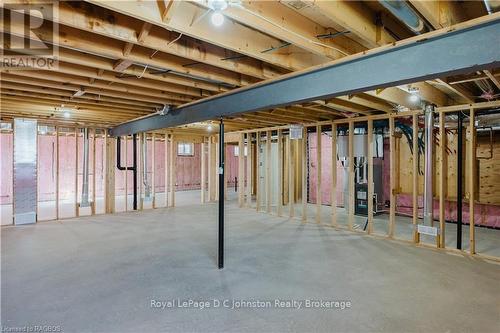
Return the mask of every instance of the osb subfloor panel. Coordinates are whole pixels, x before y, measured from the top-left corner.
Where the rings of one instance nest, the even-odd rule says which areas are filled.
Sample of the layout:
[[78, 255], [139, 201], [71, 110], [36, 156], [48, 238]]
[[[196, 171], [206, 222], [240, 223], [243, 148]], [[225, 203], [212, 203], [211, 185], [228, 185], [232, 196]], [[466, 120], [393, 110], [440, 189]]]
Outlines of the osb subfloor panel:
[[[131, 212], [42, 223], [20, 227], [8, 226], [1, 229], [2, 327], [17, 327], [31, 325], [59, 325], [65, 331], [121, 332], [126, 331], [252, 332], [301, 331], [397, 332], [406, 331], [435, 332], [495, 332], [500, 325], [498, 287], [500, 264], [380, 239], [309, 223], [304, 225], [297, 221], [238, 208], [233, 202], [229, 203], [226, 214], [226, 261], [224, 270], [217, 270], [217, 204], [199, 205], [197, 200], [193, 203], [174, 208]], [[353, 305], [348, 309], [211, 308], [205, 309], [181, 308], [151, 309], [151, 299], [164, 301], [173, 300], [270, 300], [274, 304], [274, 300], [349, 300]]]

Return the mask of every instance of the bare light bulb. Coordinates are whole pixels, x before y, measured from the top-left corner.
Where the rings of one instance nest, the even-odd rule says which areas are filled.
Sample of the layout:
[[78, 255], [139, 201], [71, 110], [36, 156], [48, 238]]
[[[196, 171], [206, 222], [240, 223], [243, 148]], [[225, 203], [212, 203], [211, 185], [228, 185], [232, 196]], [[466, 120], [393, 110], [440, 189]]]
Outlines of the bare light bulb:
[[215, 11], [212, 15], [211, 17], [211, 21], [214, 26], [218, 26], [217, 27], [222, 25], [224, 21], [224, 17], [219, 11]]
[[213, 128], [212, 125], [208, 125], [207, 130], [207, 131], [211, 132]]
[[410, 102], [415, 103], [417, 103], [420, 99], [419, 95], [415, 93], [412, 93], [409, 98], [410, 100]]
[[65, 111], [64, 114], [64, 118], [70, 118], [70, 116], [71, 116], [69, 111]]

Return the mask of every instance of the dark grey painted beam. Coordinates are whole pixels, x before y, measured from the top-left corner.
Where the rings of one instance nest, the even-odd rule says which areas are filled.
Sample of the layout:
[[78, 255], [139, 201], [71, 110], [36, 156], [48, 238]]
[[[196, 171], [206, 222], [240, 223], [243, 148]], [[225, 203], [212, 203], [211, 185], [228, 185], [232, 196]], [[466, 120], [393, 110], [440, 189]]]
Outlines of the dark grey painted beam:
[[331, 98], [370, 90], [415, 82], [491, 68], [499, 67], [500, 61], [500, 16], [491, 16], [490, 21], [444, 34], [421, 35], [417, 42], [387, 48], [383, 50], [345, 61], [337, 61], [321, 67], [290, 74], [280, 78], [255, 84], [178, 107], [166, 115], [156, 115], [124, 123], [112, 129], [112, 135], [117, 136], [170, 127], [244, 113], [303, 102]]

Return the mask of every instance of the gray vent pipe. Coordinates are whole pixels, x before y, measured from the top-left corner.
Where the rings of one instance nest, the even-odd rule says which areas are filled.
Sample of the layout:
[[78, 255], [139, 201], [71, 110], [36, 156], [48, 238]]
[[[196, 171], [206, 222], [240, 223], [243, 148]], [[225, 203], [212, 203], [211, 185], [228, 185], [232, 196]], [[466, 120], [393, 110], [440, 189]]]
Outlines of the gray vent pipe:
[[424, 184], [424, 225], [431, 226], [433, 225], [433, 143], [434, 105], [426, 105], [424, 110], [425, 122], [425, 161]]
[[406, 1], [384, 0], [379, 0], [380, 4], [399, 20], [407, 26], [412, 32], [416, 34], [420, 34], [428, 31], [426, 24], [419, 15]]

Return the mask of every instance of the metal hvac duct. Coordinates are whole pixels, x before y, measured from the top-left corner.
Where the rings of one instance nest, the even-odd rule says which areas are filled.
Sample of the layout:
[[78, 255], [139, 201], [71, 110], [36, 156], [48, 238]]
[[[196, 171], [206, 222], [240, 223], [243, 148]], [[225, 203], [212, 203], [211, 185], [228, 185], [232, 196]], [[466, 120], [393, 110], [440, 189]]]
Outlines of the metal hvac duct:
[[424, 225], [432, 226], [433, 222], [433, 151], [433, 141], [434, 105], [426, 105], [424, 110], [425, 122], [425, 161], [424, 184]]
[[82, 195], [80, 205], [80, 207], [86, 207], [90, 206], [89, 197], [89, 132], [88, 128], [84, 128], [83, 131], [83, 150], [82, 181]]
[[380, 4], [399, 20], [407, 26], [412, 32], [416, 34], [420, 34], [428, 31], [426, 24], [415, 10], [405, 1], [383, 0], [379, 0]]

